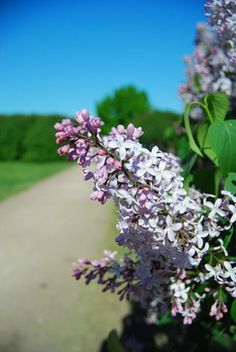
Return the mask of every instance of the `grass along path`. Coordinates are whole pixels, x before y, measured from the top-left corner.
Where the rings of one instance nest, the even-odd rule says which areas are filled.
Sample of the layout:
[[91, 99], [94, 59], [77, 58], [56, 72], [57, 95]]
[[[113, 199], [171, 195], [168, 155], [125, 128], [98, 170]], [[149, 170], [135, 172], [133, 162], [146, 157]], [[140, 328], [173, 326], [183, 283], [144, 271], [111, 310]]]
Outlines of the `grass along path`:
[[68, 167], [69, 162], [49, 162], [45, 163], [21, 162], [22, 161], [10, 162], [0, 161], [0, 201], [19, 192], [28, 188], [37, 182], [44, 178], [54, 174], [59, 171], [63, 170]]

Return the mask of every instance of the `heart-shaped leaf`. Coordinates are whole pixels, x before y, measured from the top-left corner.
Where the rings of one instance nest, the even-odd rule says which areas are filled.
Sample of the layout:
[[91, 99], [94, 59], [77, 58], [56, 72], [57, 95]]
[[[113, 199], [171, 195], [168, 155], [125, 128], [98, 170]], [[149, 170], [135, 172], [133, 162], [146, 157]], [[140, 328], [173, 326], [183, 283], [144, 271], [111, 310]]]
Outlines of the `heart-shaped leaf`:
[[223, 93], [219, 92], [217, 93], [213, 93], [208, 95], [203, 99], [205, 104], [206, 105], [207, 105], [208, 110], [213, 121], [223, 121], [225, 118], [229, 108], [229, 100], [228, 96]]
[[209, 141], [208, 131], [209, 127], [209, 123], [205, 122], [202, 122], [199, 126], [197, 132], [197, 139], [203, 153], [211, 160], [217, 165], [217, 157], [212, 148]]
[[236, 120], [228, 120], [224, 121], [216, 121], [211, 124], [209, 128], [208, 134], [209, 142], [212, 148], [218, 159], [219, 166], [223, 173], [227, 174], [230, 172], [236, 172]]

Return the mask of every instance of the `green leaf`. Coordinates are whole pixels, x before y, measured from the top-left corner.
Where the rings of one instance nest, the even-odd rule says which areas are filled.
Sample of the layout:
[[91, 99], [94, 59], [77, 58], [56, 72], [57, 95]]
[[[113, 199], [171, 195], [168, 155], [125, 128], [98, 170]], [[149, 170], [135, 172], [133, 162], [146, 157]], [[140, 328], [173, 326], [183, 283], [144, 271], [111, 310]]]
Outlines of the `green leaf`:
[[209, 351], [212, 352], [235, 352], [236, 346], [236, 344], [234, 340], [227, 334], [220, 332], [218, 334], [214, 334], [214, 335], [210, 342]]
[[228, 120], [220, 122], [218, 121], [212, 123], [209, 128], [208, 135], [209, 141], [211, 146], [213, 150], [217, 156], [220, 168], [224, 174], [228, 174], [230, 172], [236, 172], [236, 131], [236, 120]]
[[202, 89], [201, 84], [201, 75], [198, 73], [197, 72], [194, 76], [193, 81], [194, 89], [197, 94], [199, 94], [200, 93]]
[[193, 178], [193, 183], [196, 187], [198, 189], [206, 193], [214, 194], [215, 190], [215, 178], [214, 180], [215, 174], [215, 167], [213, 166], [204, 166], [204, 168], [198, 169], [197, 170], [192, 172]]
[[197, 139], [203, 153], [211, 160], [217, 165], [217, 157], [210, 144], [209, 140], [208, 131], [209, 127], [209, 123], [205, 122], [202, 122], [199, 126], [197, 132]]
[[232, 194], [236, 194], [236, 173], [229, 173], [227, 178], [225, 182], [225, 188], [224, 186], [225, 190], [226, 190], [232, 193]]
[[225, 248], [227, 249], [228, 246], [231, 240], [231, 238], [233, 234], [234, 230], [233, 232], [233, 228], [232, 228], [229, 230], [228, 231], [224, 238], [223, 243]]
[[183, 165], [183, 173], [182, 173], [184, 178], [189, 176], [190, 173], [197, 160], [197, 156], [196, 154], [191, 152], [192, 155], [191, 156], [187, 162]]
[[230, 260], [235, 261], [236, 261], [236, 256], [229, 256], [228, 255], [227, 260], [232, 261]]
[[125, 352], [125, 351], [121, 344], [116, 330], [114, 329], [109, 333], [107, 341], [108, 351], [109, 352]]
[[221, 169], [217, 169], [215, 172], [214, 179], [215, 191], [215, 195], [218, 196], [221, 182], [222, 178], [222, 174], [220, 170]]
[[229, 100], [228, 96], [223, 93], [219, 92], [217, 93], [213, 93], [208, 95], [204, 98], [204, 102], [207, 107], [211, 117], [213, 121], [223, 121], [225, 118], [229, 108]]
[[231, 316], [235, 323], [236, 321], [236, 300], [235, 298], [231, 306]]
[[186, 106], [184, 114], [184, 121], [187, 137], [188, 135], [189, 144], [190, 148], [197, 154], [202, 157], [203, 157], [203, 155], [200, 149], [197, 145], [193, 137], [190, 125], [189, 119], [189, 115], [193, 106], [195, 105], [199, 105], [197, 104], [199, 103], [194, 102], [190, 103]]
[[227, 258], [227, 260], [233, 260], [235, 262], [236, 261], [236, 257], [232, 255], [229, 255]]
[[209, 123], [205, 122], [202, 122], [199, 126], [197, 132], [197, 141], [202, 149], [205, 144], [205, 139], [206, 139], [209, 126]]
[[189, 142], [187, 137], [188, 136], [184, 135], [178, 138], [176, 142], [177, 153], [179, 157], [183, 160], [186, 160], [191, 155], [192, 151], [189, 146]]
[[184, 188], [187, 192], [189, 190], [190, 186], [191, 182], [192, 184], [193, 179], [193, 175], [191, 174], [189, 174], [184, 180]]
[[162, 326], [167, 325], [173, 322], [173, 317], [171, 316], [169, 311], [167, 311], [167, 313], [162, 314], [159, 319], [158, 319], [156, 323], [158, 326]]

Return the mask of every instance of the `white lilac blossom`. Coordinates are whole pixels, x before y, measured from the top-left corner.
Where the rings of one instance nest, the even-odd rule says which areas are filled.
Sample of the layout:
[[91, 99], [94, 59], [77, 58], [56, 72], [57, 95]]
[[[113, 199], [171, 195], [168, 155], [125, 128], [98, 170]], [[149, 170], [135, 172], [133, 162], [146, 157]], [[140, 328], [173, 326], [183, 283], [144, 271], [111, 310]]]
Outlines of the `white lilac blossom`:
[[[207, 15], [209, 19], [209, 24], [203, 22], [197, 26], [196, 46], [193, 55], [185, 58], [186, 66], [187, 82], [181, 85], [179, 91], [184, 102], [187, 103], [194, 101], [198, 101], [208, 93], [222, 92], [229, 96], [230, 100], [230, 108], [233, 112], [236, 108], [236, 4], [235, 0], [208, 0], [205, 6]], [[194, 119], [202, 119], [202, 114], [201, 109], [196, 107], [192, 110], [191, 117]]]
[[[213, 294], [219, 287], [235, 298], [236, 274], [235, 262], [229, 259], [223, 240], [225, 235], [232, 227], [236, 220], [235, 212], [236, 198], [228, 192], [222, 192], [221, 197], [213, 201], [214, 196], [203, 194], [191, 187], [188, 192], [184, 189], [179, 160], [172, 154], [163, 152], [156, 146], [150, 151], [142, 146], [138, 139], [142, 134], [142, 130], [131, 124], [126, 128], [120, 125], [112, 130], [108, 136], [103, 137], [100, 133], [101, 120], [90, 116], [87, 110], [83, 110], [76, 115], [75, 121], [65, 120], [55, 125], [57, 143], [66, 143], [57, 151], [61, 155], [67, 155], [68, 159], [76, 161], [83, 169], [84, 179], [93, 181], [93, 191], [90, 199], [105, 203], [109, 198], [114, 201], [118, 216], [117, 227], [119, 231], [116, 242], [128, 250], [122, 261], [117, 261], [114, 254], [107, 252], [102, 260], [81, 259], [73, 264], [73, 274], [77, 280], [83, 275], [87, 283], [95, 279], [103, 286], [105, 291], [117, 292], [121, 299], [132, 297], [140, 302], [150, 313], [152, 317], [172, 306], [172, 315], [181, 314], [185, 323], [190, 324], [200, 310], [201, 303], [206, 296], [197, 294], [197, 285], [204, 283], [214, 287], [209, 293]], [[220, 312], [226, 310], [220, 301]], [[211, 311], [211, 315], [215, 314], [215, 305]], [[218, 312], [217, 318], [221, 316]]]

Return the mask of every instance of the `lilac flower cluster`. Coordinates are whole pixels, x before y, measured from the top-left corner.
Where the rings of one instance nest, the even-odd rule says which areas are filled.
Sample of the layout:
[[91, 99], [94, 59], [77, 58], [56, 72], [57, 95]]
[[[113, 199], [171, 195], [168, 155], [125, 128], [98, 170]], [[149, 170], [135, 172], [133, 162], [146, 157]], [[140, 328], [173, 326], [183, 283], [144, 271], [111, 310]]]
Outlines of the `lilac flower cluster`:
[[[222, 239], [236, 221], [236, 198], [227, 192], [222, 192], [221, 198], [215, 199], [213, 195], [202, 194], [191, 187], [188, 192], [184, 189], [180, 166], [178, 158], [171, 154], [163, 152], [157, 147], [153, 147], [151, 151], [142, 146], [138, 139], [142, 134], [142, 130], [130, 124], [127, 128], [121, 125], [112, 129], [108, 136], [101, 136], [100, 129], [102, 123], [100, 119], [91, 117], [85, 109], [76, 114], [75, 122], [68, 120], [55, 124], [57, 143], [66, 143], [57, 151], [61, 155], [67, 155], [69, 160], [74, 160], [82, 166], [85, 180], [93, 179], [93, 191], [90, 199], [104, 203], [111, 197], [117, 207], [118, 218], [117, 227], [120, 232], [115, 242], [129, 250], [120, 264], [112, 253], [105, 252], [105, 258], [98, 261], [83, 259], [73, 264], [73, 275], [78, 279], [83, 275], [87, 283], [94, 279], [104, 286], [104, 290], [116, 291], [122, 298], [131, 296], [140, 301], [149, 312], [149, 320], [156, 319], [156, 315], [171, 306], [173, 315], [178, 313], [182, 315], [186, 324], [190, 324], [200, 310], [200, 305], [206, 294], [198, 295], [197, 290], [198, 284], [215, 282], [215, 288], [211, 290], [210, 295], [217, 295], [219, 288], [236, 297], [236, 265], [228, 257], [227, 249]], [[216, 301], [210, 312], [218, 318], [226, 309], [221, 301]]]
[[[196, 46], [193, 55], [185, 58], [186, 65], [187, 83], [181, 85], [179, 91], [180, 95], [185, 103], [193, 101], [198, 101], [204, 96], [209, 93], [218, 92], [222, 92], [229, 96], [231, 110], [236, 109], [236, 4], [235, 0], [209, 0], [206, 4], [207, 15], [209, 19], [210, 24], [198, 24], [197, 29]], [[201, 119], [202, 115], [200, 109], [195, 108], [190, 116], [194, 119]]]
[[224, 48], [224, 51], [229, 58], [234, 68], [236, 69], [236, 0], [208, 0], [205, 6], [207, 13], [208, 18], [209, 16], [210, 25], [216, 29], [222, 48]]
[[109, 291], [113, 293], [113, 292], [117, 292], [121, 300], [125, 298], [129, 299], [134, 290], [135, 277], [134, 276], [136, 263], [127, 255], [125, 255], [122, 263], [118, 262], [115, 257], [117, 252], [112, 252], [105, 250], [104, 253], [104, 258], [97, 260], [93, 260], [91, 261], [86, 258], [82, 258], [72, 264], [72, 275], [78, 280], [83, 276], [84, 276], [86, 284], [89, 284], [91, 281], [96, 279], [98, 284], [103, 285], [103, 292]]

